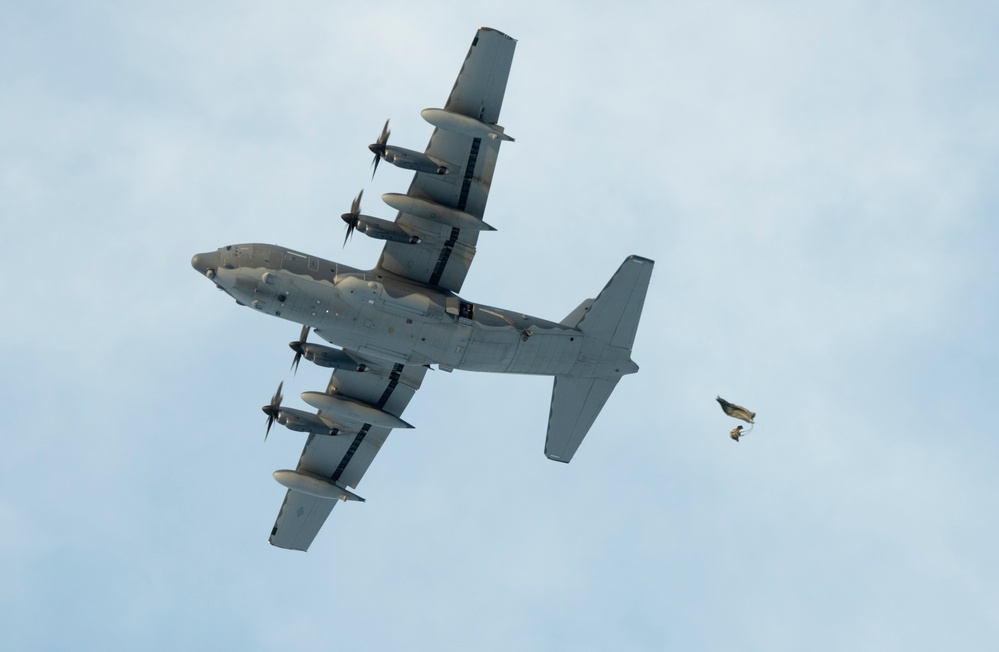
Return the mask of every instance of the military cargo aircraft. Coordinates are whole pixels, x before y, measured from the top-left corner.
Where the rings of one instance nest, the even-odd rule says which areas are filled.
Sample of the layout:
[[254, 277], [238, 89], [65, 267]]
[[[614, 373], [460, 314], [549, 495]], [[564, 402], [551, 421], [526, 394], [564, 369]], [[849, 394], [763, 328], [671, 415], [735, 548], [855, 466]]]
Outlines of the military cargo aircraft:
[[[300, 398], [316, 412], [283, 407], [282, 385], [264, 410], [269, 431], [273, 422], [308, 435], [296, 469], [275, 471], [274, 478], [288, 490], [268, 540], [273, 546], [306, 551], [338, 501], [363, 501], [354, 490], [392, 429], [413, 427], [400, 417], [429, 369], [551, 375], [555, 377], [544, 452], [552, 460], [569, 463], [621, 376], [638, 371], [630, 356], [654, 262], [637, 256], [628, 257], [595, 299], [587, 299], [558, 323], [514, 311], [477, 304], [458, 295], [473, 258], [479, 232], [495, 230], [482, 220], [501, 143], [512, 140], [498, 123], [516, 41], [499, 31], [483, 27], [477, 32], [444, 109], [425, 109], [421, 115], [436, 128], [424, 153], [388, 145], [388, 123], [371, 150], [379, 159], [415, 173], [407, 194], [384, 194], [382, 200], [398, 212], [394, 222], [360, 213], [360, 194], [343, 217], [349, 238], [354, 231], [386, 242], [377, 266], [367, 272], [291, 249], [259, 243], [227, 246], [193, 256], [192, 266], [244, 306], [303, 325], [301, 336], [291, 344], [296, 369], [301, 359], [334, 370], [325, 391], [305, 391]], [[310, 331], [337, 347], [307, 341]]]

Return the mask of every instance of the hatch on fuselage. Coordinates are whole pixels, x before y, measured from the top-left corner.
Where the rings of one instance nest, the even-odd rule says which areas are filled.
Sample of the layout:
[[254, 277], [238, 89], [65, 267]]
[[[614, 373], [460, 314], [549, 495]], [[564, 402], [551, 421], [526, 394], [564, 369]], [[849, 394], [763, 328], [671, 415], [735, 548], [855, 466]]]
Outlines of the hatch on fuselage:
[[470, 321], [474, 319], [474, 304], [465, 301], [457, 297], [447, 297], [446, 302], [445, 311], [449, 314], [460, 319], [466, 319]]

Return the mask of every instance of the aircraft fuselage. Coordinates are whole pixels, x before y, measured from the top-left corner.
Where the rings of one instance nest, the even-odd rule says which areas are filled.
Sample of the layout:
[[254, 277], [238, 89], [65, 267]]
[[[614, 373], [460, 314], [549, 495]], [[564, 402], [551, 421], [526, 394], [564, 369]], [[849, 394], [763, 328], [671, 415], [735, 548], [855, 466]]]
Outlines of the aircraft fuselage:
[[323, 339], [362, 356], [401, 364], [438, 365], [445, 370], [458, 369], [489, 372], [581, 376], [618, 376], [638, 370], [627, 352], [587, 336], [576, 328], [516, 312], [467, 302], [453, 293], [415, 283], [392, 274], [360, 270], [278, 246], [262, 244], [240, 244], [196, 255], [191, 264], [239, 302], [263, 313], [309, 326]]

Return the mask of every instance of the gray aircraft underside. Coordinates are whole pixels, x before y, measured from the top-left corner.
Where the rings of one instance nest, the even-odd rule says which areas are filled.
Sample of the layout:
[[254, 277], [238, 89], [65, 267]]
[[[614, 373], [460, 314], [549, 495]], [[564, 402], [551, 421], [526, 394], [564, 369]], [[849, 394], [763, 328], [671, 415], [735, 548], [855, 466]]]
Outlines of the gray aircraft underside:
[[289, 489], [269, 540], [275, 546], [306, 551], [338, 500], [363, 500], [352, 491], [392, 429], [413, 427], [400, 417], [431, 364], [441, 369], [548, 375], [555, 377], [545, 450], [551, 460], [569, 462], [621, 376], [638, 371], [630, 355], [654, 262], [634, 255], [626, 259], [596, 299], [588, 299], [558, 323], [464, 300], [458, 294], [473, 257], [479, 231], [493, 230], [482, 221], [500, 142], [512, 140], [497, 123], [516, 41], [496, 30], [479, 29], [444, 109], [426, 109], [422, 115], [436, 127], [424, 154], [388, 145], [388, 124], [372, 150], [378, 158], [415, 174], [408, 193], [382, 196], [385, 203], [399, 211], [394, 222], [360, 214], [360, 195], [345, 220], [350, 229], [387, 242], [376, 268], [364, 271], [282, 247], [258, 243], [233, 245], [193, 256], [192, 266], [244, 306], [306, 326], [337, 348], [303, 340], [291, 344], [301, 358], [334, 370], [326, 390], [302, 393], [302, 398], [315, 412], [281, 406], [280, 390], [266, 411], [271, 419], [294, 431], [309, 433], [297, 469], [274, 472], [275, 479]]

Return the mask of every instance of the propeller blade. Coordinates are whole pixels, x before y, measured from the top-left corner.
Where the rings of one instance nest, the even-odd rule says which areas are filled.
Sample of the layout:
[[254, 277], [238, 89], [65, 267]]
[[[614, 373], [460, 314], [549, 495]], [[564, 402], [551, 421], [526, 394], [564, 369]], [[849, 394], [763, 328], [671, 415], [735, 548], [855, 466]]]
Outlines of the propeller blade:
[[386, 148], [388, 139], [390, 135], [389, 124], [389, 120], [386, 120], [386, 122], [381, 133], [376, 143], [369, 145], [369, 150], [374, 153], [372, 180], [376, 172], [380, 159], [386, 156]]
[[311, 327], [304, 325], [300, 334], [299, 340], [288, 344], [296, 353], [291, 367], [297, 375], [297, 371], [299, 364], [304, 352], [304, 347]]
[[346, 243], [352, 236], [352, 234], [356, 228], [359, 220], [361, 199], [363, 195], [363, 188], [359, 193], [357, 197], [353, 200], [350, 213], [341, 214], [341, 219], [347, 224], [347, 228], [343, 245], [345, 247]]
[[265, 441], [267, 440], [271, 427], [279, 414], [281, 405], [283, 398], [282, 394], [283, 380], [279, 385], [277, 390], [273, 396], [270, 403], [262, 408], [262, 411], [268, 416], [265, 434]]

